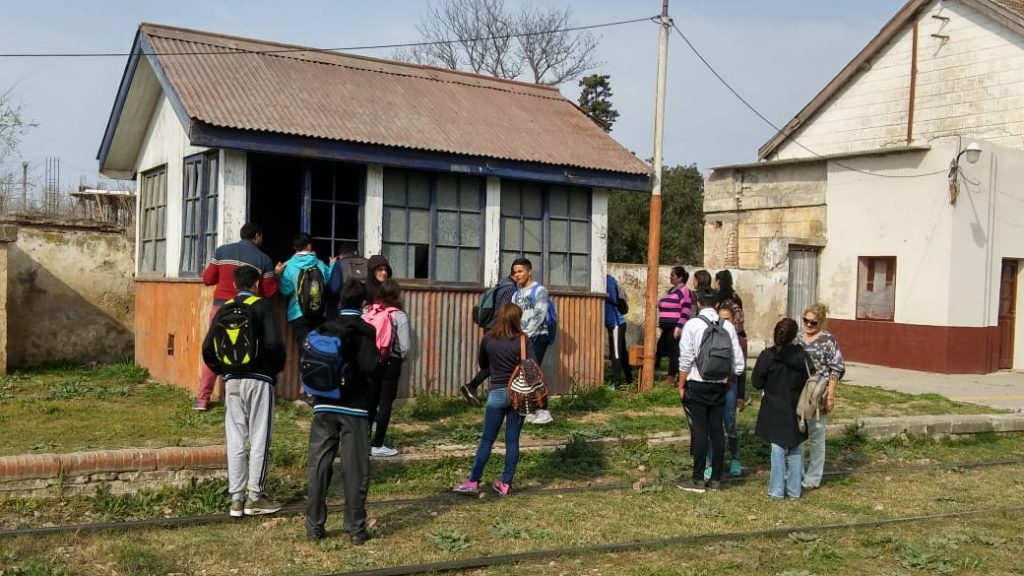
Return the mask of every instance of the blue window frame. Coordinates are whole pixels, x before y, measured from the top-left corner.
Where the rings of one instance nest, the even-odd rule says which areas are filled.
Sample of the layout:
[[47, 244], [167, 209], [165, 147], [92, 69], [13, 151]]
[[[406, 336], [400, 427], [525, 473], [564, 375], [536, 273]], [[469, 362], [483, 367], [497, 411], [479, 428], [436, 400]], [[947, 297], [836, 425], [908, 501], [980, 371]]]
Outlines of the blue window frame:
[[349, 241], [359, 254], [361, 235], [361, 200], [365, 182], [365, 166], [352, 164], [325, 162], [312, 162], [307, 166], [308, 182], [309, 216], [303, 227], [310, 232], [316, 253], [325, 259], [338, 254], [341, 244]]
[[185, 157], [183, 172], [183, 219], [181, 253], [179, 272], [180, 276], [194, 276], [199, 274], [214, 252], [218, 238], [217, 215], [219, 160], [218, 151]]

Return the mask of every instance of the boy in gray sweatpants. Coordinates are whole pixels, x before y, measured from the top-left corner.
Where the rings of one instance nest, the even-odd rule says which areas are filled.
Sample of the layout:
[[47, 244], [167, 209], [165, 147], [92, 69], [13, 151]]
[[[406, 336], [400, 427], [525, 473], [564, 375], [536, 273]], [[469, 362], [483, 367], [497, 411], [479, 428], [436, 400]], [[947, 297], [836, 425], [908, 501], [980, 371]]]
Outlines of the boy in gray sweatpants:
[[[232, 497], [230, 516], [270, 514], [279, 511], [282, 506], [264, 496], [274, 408], [274, 390], [275, 376], [284, 366], [285, 354], [271, 301], [254, 296], [260, 277], [259, 271], [249, 266], [239, 266], [233, 273], [237, 294], [218, 311], [203, 343], [203, 359], [212, 371], [223, 376], [225, 400], [225, 424], [228, 458], [229, 491]], [[248, 310], [252, 325], [251, 329], [242, 328], [229, 335], [230, 330], [217, 327], [226, 324], [223, 320], [239, 317], [233, 303], [241, 304]], [[243, 344], [233, 346], [225, 344], [243, 342], [250, 333], [256, 336], [252, 351]], [[246, 361], [225, 363], [225, 358], [248, 353]], [[246, 439], [251, 444], [248, 458], [245, 450]]]

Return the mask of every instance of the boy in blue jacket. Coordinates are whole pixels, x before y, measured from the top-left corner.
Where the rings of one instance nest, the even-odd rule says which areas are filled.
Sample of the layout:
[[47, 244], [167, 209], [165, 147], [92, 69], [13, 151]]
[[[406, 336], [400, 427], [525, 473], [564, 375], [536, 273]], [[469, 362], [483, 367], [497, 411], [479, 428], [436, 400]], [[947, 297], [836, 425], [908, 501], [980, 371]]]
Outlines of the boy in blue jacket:
[[[317, 256], [313, 249], [311, 237], [305, 233], [297, 233], [293, 239], [293, 247], [297, 252], [285, 263], [278, 263], [275, 267], [275, 271], [280, 277], [280, 293], [288, 298], [287, 315], [287, 320], [292, 329], [293, 335], [297, 343], [301, 346], [309, 332], [318, 327], [326, 318], [326, 292], [327, 282], [331, 275], [332, 267], [324, 264]], [[298, 299], [299, 282], [302, 271], [315, 266], [319, 271], [321, 276], [321, 312], [319, 316], [304, 315]]]

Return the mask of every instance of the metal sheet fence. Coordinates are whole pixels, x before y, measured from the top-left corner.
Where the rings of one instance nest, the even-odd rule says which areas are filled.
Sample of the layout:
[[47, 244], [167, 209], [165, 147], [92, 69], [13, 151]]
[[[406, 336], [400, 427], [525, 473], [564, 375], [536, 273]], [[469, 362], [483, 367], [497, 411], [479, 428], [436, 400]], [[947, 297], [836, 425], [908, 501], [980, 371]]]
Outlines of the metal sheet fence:
[[[473, 377], [477, 369], [477, 350], [483, 331], [472, 322], [472, 309], [482, 291], [476, 290], [449, 290], [406, 287], [404, 291], [405, 308], [410, 320], [412, 350], [404, 365], [399, 397], [409, 397], [420, 391], [432, 391], [451, 396], [457, 395], [459, 386]], [[155, 380], [171, 383], [195, 391], [198, 385], [201, 363], [201, 343], [207, 329], [212, 289], [194, 281], [140, 280], [136, 282], [136, 362], [148, 369]], [[543, 365], [553, 394], [563, 394], [571, 391], [573, 382], [589, 385], [603, 382], [605, 339], [602, 295], [556, 293], [552, 296], [558, 307], [560, 322], [557, 343], [551, 347]], [[276, 394], [279, 399], [298, 398], [300, 389], [297, 367], [298, 348], [284, 320], [284, 300], [278, 299], [276, 303], [288, 356], [285, 369], [278, 377]]]

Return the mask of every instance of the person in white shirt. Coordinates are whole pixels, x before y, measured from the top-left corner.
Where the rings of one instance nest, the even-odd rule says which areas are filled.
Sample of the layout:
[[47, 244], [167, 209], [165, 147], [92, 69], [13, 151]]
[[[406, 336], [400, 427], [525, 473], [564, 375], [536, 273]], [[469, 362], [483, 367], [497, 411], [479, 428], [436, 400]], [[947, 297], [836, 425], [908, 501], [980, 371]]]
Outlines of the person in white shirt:
[[[525, 258], [518, 258], [512, 262], [511, 276], [519, 287], [512, 297], [512, 303], [520, 307], [522, 311], [521, 329], [531, 341], [538, 365], [542, 364], [546, 352], [552, 341], [547, 322], [548, 310], [550, 296], [546, 288], [534, 279], [531, 260]], [[526, 416], [526, 423], [535, 424], [547, 424], [553, 421], [545, 398], [542, 409]]]
[[[720, 320], [715, 308], [716, 296], [713, 292], [705, 291], [698, 294], [698, 315], [687, 321], [683, 328], [680, 341], [679, 380], [680, 397], [690, 429], [693, 470], [691, 479], [680, 481], [677, 486], [685, 490], [696, 492], [704, 492], [706, 488], [719, 489], [724, 464], [724, 411], [729, 375], [718, 378], [702, 376], [697, 365], [697, 358], [706, 331]], [[731, 363], [732, 374], [739, 375], [745, 371], [745, 361], [735, 328], [729, 321], [720, 324], [729, 337], [732, 351]], [[707, 455], [709, 435], [712, 443], [712, 473], [709, 481], [704, 481], [704, 471]]]

